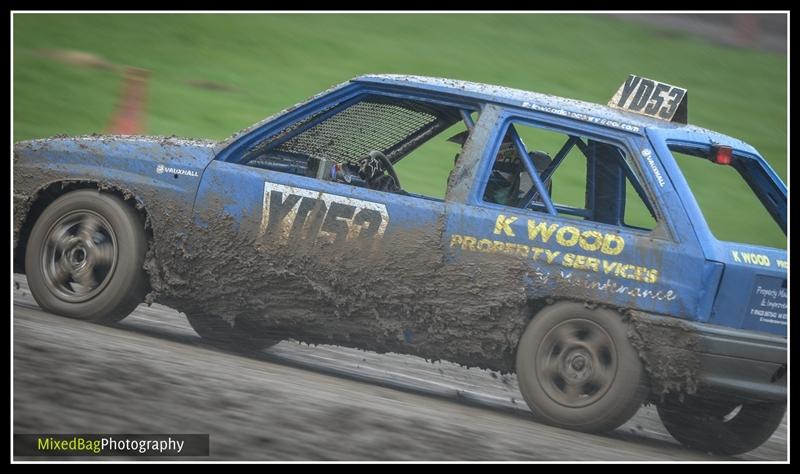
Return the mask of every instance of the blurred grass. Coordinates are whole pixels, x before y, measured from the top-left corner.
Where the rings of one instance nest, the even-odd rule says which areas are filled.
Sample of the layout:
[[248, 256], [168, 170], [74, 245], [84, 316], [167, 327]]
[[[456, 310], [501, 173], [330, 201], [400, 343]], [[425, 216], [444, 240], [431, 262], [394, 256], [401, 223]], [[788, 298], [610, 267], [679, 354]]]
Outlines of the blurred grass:
[[[602, 16], [535, 14], [484, 15], [468, 14], [388, 15], [358, 14], [303, 15], [291, 14], [197, 14], [187, 15], [15, 14], [14, 21], [14, 140], [104, 131], [113, 109], [121, 78], [115, 73], [56, 63], [35, 54], [37, 48], [71, 49], [98, 54], [111, 62], [152, 69], [148, 93], [148, 133], [220, 139], [332, 85], [363, 73], [409, 73], [478, 81], [605, 103], [629, 72], [687, 87], [691, 95], [690, 122], [728, 134], [753, 144], [786, 181], [787, 96], [786, 92], [787, 56], [722, 47], [704, 41]], [[410, 191], [440, 196], [457, 147], [444, 141], [444, 136], [423, 148], [426, 159], [407, 160], [398, 168]], [[742, 225], [742, 217], [760, 213], [748, 199], [738, 203], [735, 194], [709, 211], [725, 216], [718, 236], [785, 248], [785, 235], [765, 231], [762, 225]], [[234, 87], [236, 91], [214, 91], [187, 86], [189, 80], [213, 81]], [[715, 189], [727, 182], [707, 172], [702, 178], [705, 189]]]

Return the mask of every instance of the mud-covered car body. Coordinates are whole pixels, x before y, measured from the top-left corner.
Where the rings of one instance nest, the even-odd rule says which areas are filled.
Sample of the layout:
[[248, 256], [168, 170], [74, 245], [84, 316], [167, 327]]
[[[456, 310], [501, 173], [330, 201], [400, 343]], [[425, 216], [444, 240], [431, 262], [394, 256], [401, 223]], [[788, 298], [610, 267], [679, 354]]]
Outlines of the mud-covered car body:
[[[94, 187], [132, 199], [146, 219], [150, 243], [145, 265], [151, 290], [147, 302], [160, 301], [188, 313], [200, 311], [219, 314], [233, 325], [246, 320], [253, 328], [312, 343], [329, 343], [412, 354], [504, 371], [512, 371], [516, 343], [535, 310], [560, 299], [615, 308], [628, 319], [630, 337], [646, 365], [653, 393], [713, 391], [735, 398], [778, 401], [786, 399], [786, 251], [715, 239], [668, 147], [674, 145], [706, 153], [727, 146], [748, 177], [751, 187], [786, 231], [786, 187], [756, 150], [741, 141], [711, 131], [589, 103], [500, 87], [432, 78], [401, 76], [363, 76], [338, 86], [263, 121], [222, 142], [119, 136], [60, 137], [17, 143], [14, 150], [15, 250], [23, 255], [26, 235], [40, 210], [66, 189]], [[610, 176], [592, 175], [590, 158], [586, 208], [568, 215], [546, 195], [524, 208], [505, 206], [483, 198], [494, 160], [511, 124], [533, 125], [565, 134], [590, 157], [606, 143], [623, 152], [623, 165]], [[445, 199], [371, 189], [360, 183], [329, 179], [336, 163], [354, 159], [374, 148], [395, 162], [429, 138], [462, 120], [470, 133], [449, 180]], [[635, 179], [636, 192], [648, 199], [658, 225], [648, 230], [624, 225], [624, 198], [615, 190], [627, 177]], [[384, 138], [379, 120], [363, 121], [360, 110], [379, 109], [408, 126]], [[333, 168], [311, 170], [302, 160], [332, 159]], [[349, 126], [377, 139], [364, 143], [342, 132]], [[544, 190], [543, 175], [533, 179], [533, 190]], [[768, 315], [759, 304], [765, 297], [773, 302]]]

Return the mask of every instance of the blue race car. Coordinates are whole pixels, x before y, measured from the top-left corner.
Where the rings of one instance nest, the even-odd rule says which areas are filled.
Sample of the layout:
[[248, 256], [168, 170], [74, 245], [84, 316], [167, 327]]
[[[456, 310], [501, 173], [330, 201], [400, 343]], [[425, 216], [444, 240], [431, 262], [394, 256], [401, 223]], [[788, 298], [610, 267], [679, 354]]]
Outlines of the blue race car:
[[[787, 251], [724, 239], [715, 236], [678, 162], [736, 174], [785, 242], [787, 214], [787, 188], [756, 150], [737, 139], [687, 124], [686, 90], [631, 74], [606, 106], [496, 86], [428, 77], [372, 75], [355, 78], [237, 133], [223, 142], [130, 136], [57, 137], [14, 144], [14, 270], [26, 274], [33, 295], [42, 308], [61, 315], [98, 322], [120, 321], [142, 302], [161, 302], [184, 312], [194, 329], [211, 343], [258, 350], [285, 339], [415, 355], [517, 374], [522, 394], [536, 417], [546, 423], [583, 431], [608, 431], [627, 421], [643, 403], [655, 403], [667, 430], [687, 446], [728, 454], [750, 451], [769, 438], [786, 413]], [[445, 199], [410, 192], [405, 180], [433, 178], [439, 170]], [[449, 139], [455, 156], [423, 157], [436, 137]], [[405, 159], [430, 164], [430, 176], [404, 174]]]

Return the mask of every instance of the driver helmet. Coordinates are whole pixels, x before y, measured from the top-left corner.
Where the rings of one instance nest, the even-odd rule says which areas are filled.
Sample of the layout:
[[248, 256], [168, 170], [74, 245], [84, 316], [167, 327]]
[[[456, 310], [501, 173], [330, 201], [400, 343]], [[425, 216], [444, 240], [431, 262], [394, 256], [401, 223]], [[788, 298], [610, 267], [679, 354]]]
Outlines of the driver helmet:
[[371, 153], [368, 156], [359, 161], [359, 166], [358, 173], [361, 178], [367, 181], [370, 181], [375, 179], [382, 175], [384, 171], [383, 164], [379, 158], [378, 158]]

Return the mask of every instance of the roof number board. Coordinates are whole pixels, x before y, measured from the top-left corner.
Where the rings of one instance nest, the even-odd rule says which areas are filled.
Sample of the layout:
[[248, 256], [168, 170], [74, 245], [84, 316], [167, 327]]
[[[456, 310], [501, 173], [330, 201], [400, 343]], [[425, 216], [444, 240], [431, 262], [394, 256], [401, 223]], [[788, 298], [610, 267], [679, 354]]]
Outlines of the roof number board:
[[631, 74], [620, 87], [608, 104], [608, 106], [664, 120], [682, 123], [687, 123], [687, 116], [688, 98], [686, 89]]

